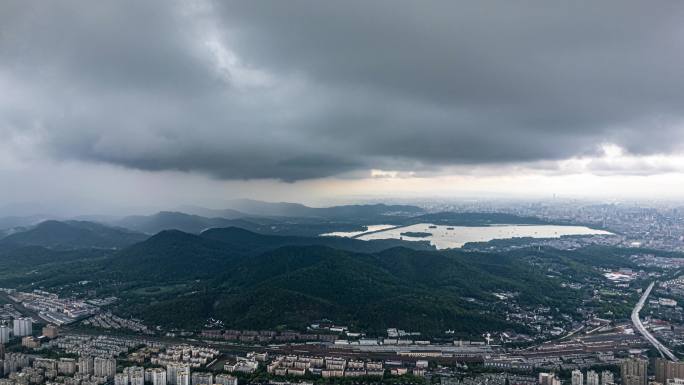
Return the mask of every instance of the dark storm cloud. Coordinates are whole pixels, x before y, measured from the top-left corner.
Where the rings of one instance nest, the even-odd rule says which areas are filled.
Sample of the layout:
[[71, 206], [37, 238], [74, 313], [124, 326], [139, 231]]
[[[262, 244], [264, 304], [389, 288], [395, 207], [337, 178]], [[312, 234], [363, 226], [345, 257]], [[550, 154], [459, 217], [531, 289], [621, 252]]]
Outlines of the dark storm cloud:
[[40, 2], [13, 1], [0, 3], [0, 85], [6, 88], [0, 98], [0, 134], [29, 139], [36, 152], [59, 158], [110, 163], [138, 169], [202, 172], [224, 179], [276, 178], [288, 181], [321, 177], [366, 169], [431, 170], [453, 165], [547, 161], [597, 153], [603, 143], [615, 143], [633, 154], [673, 153], [683, 150], [684, 69], [684, 6], [679, 2], [582, 1], [364, 2], [273, 1], [269, 2]]

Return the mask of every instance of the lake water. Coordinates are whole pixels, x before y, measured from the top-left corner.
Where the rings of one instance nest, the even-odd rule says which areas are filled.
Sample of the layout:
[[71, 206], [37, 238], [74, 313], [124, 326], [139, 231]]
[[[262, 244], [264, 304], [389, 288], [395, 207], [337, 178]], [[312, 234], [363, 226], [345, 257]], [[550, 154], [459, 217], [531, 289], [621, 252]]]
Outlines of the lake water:
[[335, 232], [320, 234], [320, 236], [330, 236], [347, 237], [352, 238], [350, 237], [355, 237], [368, 232], [372, 232], [392, 228], [397, 226], [393, 225], [369, 225], [365, 231], [345, 232]]
[[[583, 226], [539, 225], [500, 225], [471, 227], [463, 226], [446, 226], [423, 223], [398, 228], [386, 227], [387, 225], [377, 225], [385, 227], [376, 228], [372, 234], [361, 235], [369, 232], [330, 233], [329, 235], [348, 237], [356, 237], [363, 240], [388, 239], [401, 239], [409, 241], [416, 241], [427, 240], [439, 249], [460, 248], [467, 242], [485, 242], [496, 239], [507, 239], [523, 237], [540, 238], [557, 238], [570, 235], [613, 235], [607, 231], [593, 229]], [[416, 237], [402, 236], [401, 233], [418, 232], [430, 233], [433, 235], [426, 237]]]

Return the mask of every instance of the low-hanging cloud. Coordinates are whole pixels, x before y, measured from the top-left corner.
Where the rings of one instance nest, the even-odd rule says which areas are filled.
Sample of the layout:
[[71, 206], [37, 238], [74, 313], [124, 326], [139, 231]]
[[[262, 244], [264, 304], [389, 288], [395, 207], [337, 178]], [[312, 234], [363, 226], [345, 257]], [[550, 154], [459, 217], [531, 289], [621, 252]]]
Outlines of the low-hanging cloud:
[[0, 4], [0, 131], [11, 142], [31, 143], [31, 153], [53, 159], [108, 163], [141, 170], [176, 170], [205, 173], [221, 179], [275, 179], [293, 181], [374, 170], [436, 170], [453, 166], [551, 161], [601, 154], [601, 146], [611, 143], [634, 155], [670, 154], [683, 151], [684, 69], [684, 7], [680, 2], [570, 1], [552, 4], [544, 1], [418, 2], [374, 1], [205, 2], [123, 1], [109, 3], [76, 1], [50, 2], [5, 1]]

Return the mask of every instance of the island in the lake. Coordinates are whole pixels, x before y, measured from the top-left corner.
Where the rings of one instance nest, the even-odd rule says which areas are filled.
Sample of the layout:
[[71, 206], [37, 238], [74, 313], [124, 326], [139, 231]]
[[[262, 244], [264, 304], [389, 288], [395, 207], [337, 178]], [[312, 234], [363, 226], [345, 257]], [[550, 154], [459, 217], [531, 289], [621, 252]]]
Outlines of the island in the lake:
[[432, 233], [426, 232], [403, 232], [399, 234], [402, 236], [404, 236], [418, 238], [424, 238], [432, 236]]

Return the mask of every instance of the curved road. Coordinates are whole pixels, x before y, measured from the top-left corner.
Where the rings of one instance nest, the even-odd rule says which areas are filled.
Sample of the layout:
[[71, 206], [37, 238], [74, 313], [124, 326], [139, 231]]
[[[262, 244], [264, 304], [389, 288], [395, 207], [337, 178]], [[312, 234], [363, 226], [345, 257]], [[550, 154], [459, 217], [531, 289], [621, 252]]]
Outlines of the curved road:
[[639, 317], [639, 313], [643, 307], [655, 283], [654, 281], [647, 288], [634, 308], [631, 315], [631, 319], [635, 327], [659, 352], [661, 356], [665, 356], [671, 360], [678, 361], [678, 358], [665, 346], [659, 341], [649, 332], [646, 329], [643, 325]]

